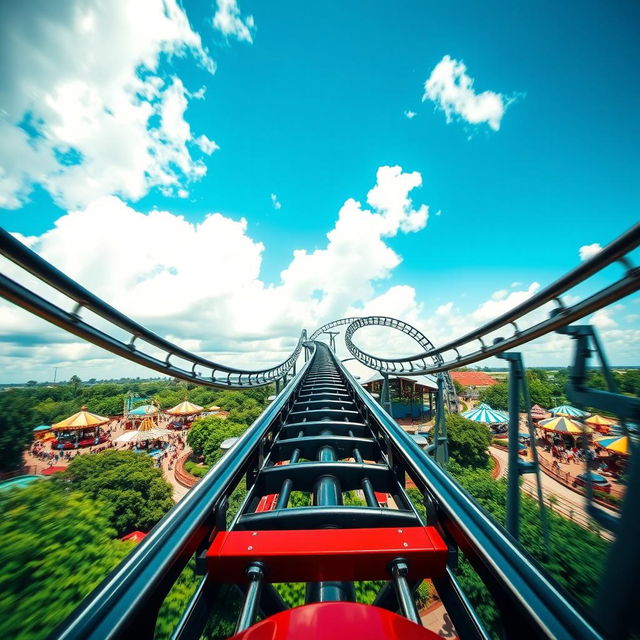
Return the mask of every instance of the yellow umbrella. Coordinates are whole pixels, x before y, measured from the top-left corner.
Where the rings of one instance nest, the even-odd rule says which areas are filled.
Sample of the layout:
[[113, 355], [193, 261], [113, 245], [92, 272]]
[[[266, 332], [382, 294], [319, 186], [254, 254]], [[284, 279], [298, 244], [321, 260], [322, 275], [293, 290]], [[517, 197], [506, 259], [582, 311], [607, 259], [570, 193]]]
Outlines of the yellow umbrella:
[[624, 455], [630, 455], [629, 442], [629, 436], [615, 436], [613, 437], [607, 437], [598, 439], [596, 443], [599, 446], [612, 452]]
[[593, 429], [588, 426], [584, 428], [577, 422], [566, 417], [559, 416], [554, 418], [543, 420], [538, 423], [538, 426], [544, 430], [560, 433], [565, 433], [571, 435], [579, 435], [585, 432], [588, 433], [592, 433]]
[[52, 430], [69, 429], [81, 429], [91, 427], [96, 427], [105, 424], [109, 422], [109, 418], [97, 415], [87, 411], [87, 407], [83, 406], [79, 412], [71, 416], [66, 419], [52, 425]]
[[203, 407], [200, 406], [185, 400], [181, 403], [170, 409], [166, 410], [166, 413], [171, 415], [178, 416], [187, 416], [194, 415], [203, 411]]
[[604, 417], [598, 414], [597, 413], [584, 421], [587, 424], [594, 426], [611, 426], [617, 424], [617, 422], [613, 420]]

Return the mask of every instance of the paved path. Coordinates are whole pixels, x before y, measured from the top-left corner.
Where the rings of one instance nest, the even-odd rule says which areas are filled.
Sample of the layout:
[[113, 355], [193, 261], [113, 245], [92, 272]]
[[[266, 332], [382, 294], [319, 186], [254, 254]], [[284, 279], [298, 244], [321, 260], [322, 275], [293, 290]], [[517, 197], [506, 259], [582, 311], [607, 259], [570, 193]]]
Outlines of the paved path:
[[420, 616], [423, 626], [443, 638], [448, 638], [452, 639], [457, 637], [455, 630], [447, 612], [442, 604], [433, 608], [430, 607], [426, 610], [422, 612]]
[[[541, 471], [542, 486], [545, 497], [552, 495], [556, 496], [561, 502], [568, 506], [584, 518], [587, 517], [585, 509], [585, 498], [544, 473], [545, 472]], [[490, 447], [490, 451], [491, 455], [498, 459], [500, 466], [500, 477], [506, 477], [508, 469], [508, 453], [500, 449], [494, 447]], [[529, 494], [534, 495], [537, 488], [536, 478], [534, 474], [527, 474], [523, 476], [523, 485], [525, 485]], [[618, 512], [599, 505], [602, 510], [614, 516], [618, 516]], [[611, 537], [603, 532], [603, 537]]]

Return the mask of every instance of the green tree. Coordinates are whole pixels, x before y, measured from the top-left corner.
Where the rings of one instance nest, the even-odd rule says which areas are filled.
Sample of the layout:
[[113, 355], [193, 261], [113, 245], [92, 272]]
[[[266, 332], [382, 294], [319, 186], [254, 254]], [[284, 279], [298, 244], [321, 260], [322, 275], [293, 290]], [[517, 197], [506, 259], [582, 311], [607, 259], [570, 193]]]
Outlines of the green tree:
[[495, 385], [481, 389], [479, 392], [479, 401], [485, 403], [495, 409], [506, 410], [508, 407], [508, 387], [506, 382], [502, 382]]
[[462, 466], [486, 468], [489, 460], [487, 449], [491, 442], [492, 436], [486, 425], [468, 420], [457, 414], [446, 414], [447, 433], [449, 441], [449, 452], [452, 458]]
[[246, 429], [246, 425], [235, 422], [229, 419], [225, 419], [214, 416], [208, 416], [194, 421], [194, 422], [187, 436], [187, 442], [196, 455], [200, 455], [204, 457], [207, 464], [211, 466], [221, 458], [224, 453], [220, 448], [221, 443], [228, 438], [240, 436]]
[[[32, 411], [27, 409], [27, 417], [16, 408], [7, 407], [0, 410], [0, 471], [11, 471], [21, 468], [23, 461], [23, 451], [33, 439], [33, 429], [35, 425]], [[10, 391], [4, 395], [11, 395]]]
[[106, 505], [95, 501], [75, 491], [58, 491], [50, 480], [41, 480], [28, 487], [13, 492], [7, 491], [0, 492], [0, 614], [0, 637], [5, 638], [26, 638], [36, 640], [46, 637], [117, 564], [129, 552], [133, 545], [112, 539], [115, 534], [105, 513]]
[[74, 459], [64, 473], [53, 481], [61, 487], [71, 491], [78, 490], [95, 499], [101, 500], [110, 523], [120, 536], [133, 530], [149, 531], [173, 505], [171, 486], [165, 481], [160, 470], [156, 469], [150, 457], [130, 451], [107, 450], [98, 454], [79, 456]]

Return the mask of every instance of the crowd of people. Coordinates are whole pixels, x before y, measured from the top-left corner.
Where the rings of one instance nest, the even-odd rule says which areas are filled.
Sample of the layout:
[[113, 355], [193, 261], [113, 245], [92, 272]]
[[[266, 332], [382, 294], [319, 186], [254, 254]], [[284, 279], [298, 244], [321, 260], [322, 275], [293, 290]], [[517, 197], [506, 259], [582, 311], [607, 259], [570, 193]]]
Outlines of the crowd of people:
[[98, 453], [109, 449], [141, 451], [145, 449], [151, 451], [162, 450], [155, 458], [155, 465], [162, 470], [165, 461], [168, 472], [173, 470], [178, 458], [186, 448], [186, 437], [185, 432], [177, 430], [185, 426], [184, 421], [174, 421], [170, 426], [175, 430], [165, 438], [137, 443], [117, 443], [117, 435], [126, 427], [124, 419], [116, 419], [103, 427], [103, 431], [107, 438], [106, 442], [82, 449], [58, 450], [52, 447], [49, 441], [36, 440], [27, 451], [36, 460], [45, 464], [47, 468], [60, 465], [67, 466], [76, 456]]

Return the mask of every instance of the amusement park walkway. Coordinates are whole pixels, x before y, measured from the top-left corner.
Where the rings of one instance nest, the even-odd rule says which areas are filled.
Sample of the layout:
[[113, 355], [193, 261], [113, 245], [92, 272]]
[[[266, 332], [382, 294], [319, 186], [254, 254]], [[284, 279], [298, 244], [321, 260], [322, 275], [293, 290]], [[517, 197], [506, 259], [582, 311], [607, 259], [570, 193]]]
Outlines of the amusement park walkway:
[[[542, 472], [541, 475], [543, 491], [545, 497], [552, 495], [558, 497], [558, 507], [564, 506], [574, 511], [576, 515], [576, 521], [580, 524], [586, 522], [587, 516], [584, 506], [584, 497]], [[500, 467], [500, 477], [506, 477], [508, 469], [508, 453], [501, 449], [490, 447], [490, 454], [498, 460]], [[528, 474], [523, 476], [523, 483], [526, 492], [530, 495], [534, 496], [537, 489], [535, 474]], [[613, 510], [601, 506], [600, 508], [614, 516], [619, 515]], [[600, 534], [607, 539], [611, 538], [605, 531]], [[561, 508], [553, 509], [562, 515], [564, 515]]]

